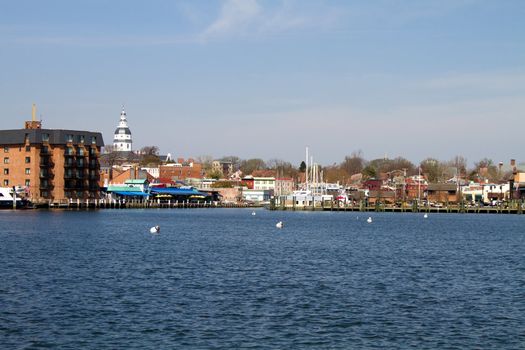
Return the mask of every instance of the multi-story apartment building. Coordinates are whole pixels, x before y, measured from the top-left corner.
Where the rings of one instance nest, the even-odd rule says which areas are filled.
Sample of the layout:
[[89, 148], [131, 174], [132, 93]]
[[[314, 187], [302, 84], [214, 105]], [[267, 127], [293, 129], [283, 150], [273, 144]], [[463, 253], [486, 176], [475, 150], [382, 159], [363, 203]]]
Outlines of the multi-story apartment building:
[[58, 201], [68, 199], [94, 199], [99, 198], [99, 187], [98, 183], [100, 176], [99, 154], [103, 143], [102, 134], [97, 132], [49, 129], [41, 129], [41, 122], [33, 120], [25, 123], [25, 129], [9, 130], [0, 130], [0, 187], [16, 187], [24, 189], [28, 198], [34, 202]]

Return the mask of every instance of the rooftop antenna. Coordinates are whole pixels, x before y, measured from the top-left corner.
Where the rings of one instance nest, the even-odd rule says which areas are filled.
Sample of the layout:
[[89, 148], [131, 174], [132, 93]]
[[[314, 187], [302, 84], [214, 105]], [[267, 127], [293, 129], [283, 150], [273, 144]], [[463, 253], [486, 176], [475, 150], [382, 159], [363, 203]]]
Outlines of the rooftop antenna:
[[32, 105], [32, 121], [35, 122], [36, 120], [36, 106], [34, 102]]

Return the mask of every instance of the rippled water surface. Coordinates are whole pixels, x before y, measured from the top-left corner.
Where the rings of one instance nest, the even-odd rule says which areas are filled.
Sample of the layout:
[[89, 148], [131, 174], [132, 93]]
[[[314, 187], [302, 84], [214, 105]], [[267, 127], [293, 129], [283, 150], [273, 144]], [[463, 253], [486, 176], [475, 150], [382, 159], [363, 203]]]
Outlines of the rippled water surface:
[[[3, 349], [42, 348], [77, 349], [395, 349], [525, 349], [525, 216], [436, 214], [425, 220], [421, 214], [371, 214], [373, 223], [365, 223], [369, 213], [273, 212], [230, 209], [164, 210], [52, 211], [0, 211], [0, 343]], [[149, 227], [161, 225], [161, 234], [150, 235]], [[286, 226], [280, 230], [274, 226], [281, 219]]]

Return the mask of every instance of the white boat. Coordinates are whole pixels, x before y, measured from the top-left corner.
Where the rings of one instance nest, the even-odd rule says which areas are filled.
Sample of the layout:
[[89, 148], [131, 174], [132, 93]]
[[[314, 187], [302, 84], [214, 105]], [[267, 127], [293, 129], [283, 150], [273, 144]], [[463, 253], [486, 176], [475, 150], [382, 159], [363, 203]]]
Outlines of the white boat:
[[13, 205], [14, 199], [13, 195], [14, 193], [16, 199], [15, 198], [16, 207], [17, 209], [26, 208], [29, 206], [29, 202], [25, 199], [18, 197], [13, 191], [13, 189], [8, 187], [0, 187], [0, 209], [13, 209]]

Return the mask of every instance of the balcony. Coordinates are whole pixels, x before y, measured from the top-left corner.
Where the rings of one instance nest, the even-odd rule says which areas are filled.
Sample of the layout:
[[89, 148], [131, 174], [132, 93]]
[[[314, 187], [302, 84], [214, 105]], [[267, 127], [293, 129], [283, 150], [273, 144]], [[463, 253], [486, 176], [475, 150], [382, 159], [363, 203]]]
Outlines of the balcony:
[[46, 170], [41, 170], [39, 176], [42, 179], [53, 179], [54, 177], [54, 173], [52, 171], [45, 169]]
[[51, 158], [46, 157], [41, 159], [39, 164], [41, 168], [53, 167], [54, 165], [54, 163]]
[[77, 173], [73, 172], [66, 172], [64, 175], [64, 179], [76, 179], [77, 177]]
[[41, 182], [39, 186], [39, 189], [42, 190], [52, 190], [54, 187], [55, 186], [51, 183], [47, 182]]

